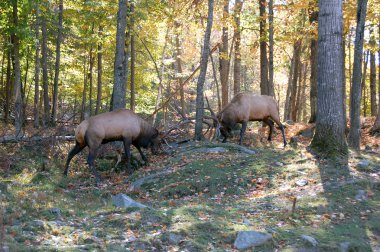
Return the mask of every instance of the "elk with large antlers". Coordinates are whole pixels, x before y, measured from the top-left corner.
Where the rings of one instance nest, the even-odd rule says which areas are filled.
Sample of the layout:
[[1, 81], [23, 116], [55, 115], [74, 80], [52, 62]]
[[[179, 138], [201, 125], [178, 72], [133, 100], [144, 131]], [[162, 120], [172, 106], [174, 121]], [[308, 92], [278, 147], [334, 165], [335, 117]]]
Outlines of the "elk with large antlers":
[[69, 153], [65, 168], [64, 175], [67, 176], [70, 162], [72, 158], [87, 146], [89, 147], [89, 153], [87, 161], [96, 179], [96, 183], [100, 181], [100, 177], [96, 171], [94, 164], [98, 148], [102, 144], [114, 141], [123, 141], [125, 153], [127, 157], [127, 169], [131, 169], [131, 157], [130, 146], [131, 144], [135, 146], [139, 152], [143, 160], [147, 160], [140, 147], [146, 148], [150, 147], [153, 154], [156, 154], [159, 146], [159, 131], [156, 129], [132, 111], [125, 109], [118, 109], [113, 111], [93, 116], [83, 121], [76, 129], [75, 133], [76, 145]]
[[248, 121], [262, 121], [270, 127], [268, 138], [268, 141], [271, 141], [274, 124], [273, 121], [278, 125], [282, 133], [285, 148], [287, 143], [284, 132], [284, 128], [280, 120], [278, 109], [276, 102], [272, 97], [264, 95], [260, 95], [249, 92], [244, 92], [236, 95], [216, 116], [218, 122], [221, 126], [220, 131], [224, 138], [222, 142], [226, 142], [227, 137], [231, 136], [231, 129], [238, 123], [242, 124], [239, 143], [241, 145]]

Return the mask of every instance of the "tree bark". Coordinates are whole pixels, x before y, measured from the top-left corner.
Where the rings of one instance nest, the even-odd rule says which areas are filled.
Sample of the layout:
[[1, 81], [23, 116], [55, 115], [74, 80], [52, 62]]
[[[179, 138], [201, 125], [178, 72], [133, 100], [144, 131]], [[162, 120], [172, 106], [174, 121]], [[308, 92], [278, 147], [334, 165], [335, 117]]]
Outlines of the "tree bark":
[[54, 83], [53, 98], [52, 125], [55, 125], [55, 122], [57, 118], [58, 98], [58, 84], [59, 78], [60, 58], [61, 49], [60, 51], [61, 44], [61, 40], [63, 27], [63, 0], [59, 0], [59, 16], [58, 31], [56, 45], [56, 57], [55, 68]]
[[[180, 97], [181, 109], [182, 115], [186, 115], [187, 111], [186, 112], [185, 97], [185, 88], [183, 84], [182, 86], [183, 81], [182, 72], [183, 74], [182, 63], [182, 58], [181, 60], [182, 54], [181, 45], [179, 35], [179, 30], [180, 26], [179, 23], [176, 22], [175, 27], [176, 25], [176, 35], [175, 39], [176, 43], [176, 54], [177, 71], [180, 76], [178, 79], [178, 82], [180, 86]], [[163, 63], [164, 62], [160, 63], [163, 64]]]
[[42, 39], [42, 71], [43, 77], [42, 75], [43, 87], [43, 91], [44, 109], [43, 126], [45, 127], [49, 125], [50, 119], [50, 111], [48, 83], [47, 55], [48, 51], [47, 44], [47, 37], [48, 37], [46, 25], [46, 20], [44, 16], [42, 16], [41, 19]]
[[[379, 99], [378, 107], [378, 111], [375, 122], [371, 130], [372, 132], [373, 133], [374, 133], [380, 130], [380, 71], [379, 69], [378, 78], [378, 101]], [[378, 52], [378, 59], [380, 63], [380, 47], [379, 45]], [[379, 38], [380, 38], [380, 23], [378, 26], [378, 32]]]
[[367, 50], [364, 56], [363, 71], [363, 73], [361, 81], [361, 92], [363, 99], [362, 98], [363, 108], [363, 116], [366, 117], [367, 115], [367, 103], [368, 105], [367, 98], [367, 90], [366, 86], [367, 72], [367, 67], [369, 59], [369, 51]]
[[294, 60], [293, 78], [292, 82], [290, 98], [290, 106], [291, 118], [293, 121], [297, 121], [296, 114], [297, 116], [297, 109], [296, 105], [297, 101], [297, 90], [299, 89], [298, 85], [300, 77], [301, 59], [301, 40], [297, 40], [294, 45], [294, 53], [295, 51]]
[[268, 65], [267, 50], [267, 46], [266, 39], [267, 41], [266, 20], [266, 0], [259, 0], [260, 20], [260, 86], [261, 94], [264, 95], [269, 95], [274, 96], [274, 92], [273, 87], [269, 87], [268, 72]]
[[83, 84], [82, 99], [81, 110], [80, 117], [80, 121], [82, 121], [85, 119], [86, 115], [86, 106], [87, 88], [87, 71], [86, 67], [87, 63], [87, 58], [88, 57], [84, 56], [83, 69]]
[[350, 129], [348, 137], [348, 142], [350, 146], [356, 149], [360, 149], [360, 117], [361, 85], [362, 73], [361, 71], [363, 50], [364, 36], [364, 29], [367, 10], [367, 0], [358, 0], [357, 4], [357, 24], [355, 40], [354, 59], [352, 86], [350, 97]]
[[[19, 54], [20, 44], [19, 36], [16, 32], [12, 34], [13, 38], [13, 49], [12, 53], [13, 53], [12, 57], [14, 61], [14, 84], [15, 106], [15, 137], [17, 138], [22, 137], [23, 131], [22, 133], [23, 117], [23, 103], [22, 96], [21, 79], [20, 56]], [[13, 0], [13, 14], [12, 12], [13, 19], [13, 23], [14, 27], [18, 27], [18, 9], [17, 0]]]
[[210, 60], [212, 64], [213, 74], [215, 82], [216, 89], [217, 95], [218, 107], [218, 111], [221, 111], [222, 107], [221, 99], [220, 94], [219, 84], [218, 82], [216, 69], [215, 64], [213, 58], [213, 57], [210, 53]]
[[[268, 10], [269, 18], [268, 16], [269, 26], [269, 31], [268, 29], [269, 35], [269, 57], [268, 59], [269, 63], [269, 67], [268, 71], [269, 77], [268, 79], [269, 83], [269, 87], [273, 87], [273, 90], [274, 90], [274, 27], [273, 28], [274, 22], [273, 2], [273, 0], [269, 0], [268, 5]], [[275, 95], [274, 91], [273, 92], [273, 96], [275, 97]]]
[[35, 34], [36, 38], [35, 61], [35, 78], [34, 83], [35, 81], [34, 94], [34, 127], [37, 128], [40, 126], [39, 115], [39, 84], [40, 68], [40, 64], [39, 55], [40, 51], [39, 32], [39, 21], [40, 23], [39, 16], [39, 3], [40, 2], [36, 1], [36, 8], [35, 6], [36, 13], [36, 17]]
[[207, 25], [204, 38], [204, 42], [202, 54], [200, 67], [201, 69], [197, 84], [196, 110], [195, 136], [195, 140], [200, 140], [203, 138], [202, 131], [203, 127], [204, 105], [203, 88], [206, 76], [208, 59], [210, 51], [210, 40], [211, 32], [213, 21], [213, 10], [214, 0], [208, 0], [208, 12]]
[[241, 35], [240, 18], [242, 7], [242, 1], [240, 0], [235, 0], [234, 15], [234, 20], [235, 24], [234, 27], [235, 47], [234, 68], [234, 95], [238, 94], [240, 92], [241, 78], [241, 51], [240, 47], [241, 41]]
[[6, 91], [5, 98], [4, 113], [4, 117], [5, 123], [8, 123], [9, 119], [10, 106], [12, 94], [12, 85], [11, 66], [11, 52], [10, 48], [7, 48], [7, 61], [6, 80], [6, 88], [5, 86]]
[[347, 154], [347, 146], [345, 138], [345, 128], [342, 110], [343, 104], [342, 90], [343, 80], [342, 62], [343, 58], [342, 43], [343, 21], [342, 4], [342, 0], [319, 0], [318, 41], [318, 85], [316, 130], [311, 145], [317, 151], [322, 152], [328, 155]]
[[291, 116], [291, 99], [290, 101], [292, 86], [292, 82], [294, 73], [295, 57], [296, 52], [295, 51], [295, 47], [293, 47], [293, 56], [292, 56], [289, 68], [289, 73], [288, 84], [285, 102], [284, 113], [284, 120], [289, 120]]
[[125, 42], [125, 34], [127, 19], [127, 0], [119, 0], [119, 4], [117, 18], [116, 44], [114, 68], [114, 83], [112, 95], [112, 104], [111, 106], [113, 110], [120, 108], [125, 108], [126, 102], [125, 95], [126, 97], [126, 78], [124, 68], [124, 62], [125, 56], [124, 58]]
[[[102, 94], [102, 51], [102, 42], [100, 41], [98, 42], [97, 61], [97, 73], [98, 71], [97, 80], [97, 97], [95, 114], [99, 114], [100, 110]], [[102, 37], [103, 33], [103, 26], [101, 25], [99, 26], [98, 35], [100, 37]]]
[[[94, 62], [95, 58], [93, 54], [93, 46], [91, 43], [90, 47], [89, 56], [89, 67], [88, 72], [89, 90], [89, 106], [88, 110], [89, 112], [89, 116], [93, 115], [92, 114], [93, 106], [92, 96], [93, 98], [93, 70]], [[92, 24], [92, 32], [90, 33], [93, 33], [94, 24]]]
[[[136, 57], [135, 42], [135, 38], [134, 31], [132, 31], [131, 38], [131, 68], [130, 91], [130, 109], [133, 111], [135, 111], [135, 67]], [[134, 4], [132, 0], [130, 8], [130, 12], [132, 16], [131, 21], [131, 26], [133, 30], [134, 24], [134, 16], [133, 18], [134, 12]]]
[[229, 0], [223, 0], [223, 18], [222, 39], [222, 44], [221, 44], [219, 49], [220, 75], [220, 79], [222, 90], [222, 107], [226, 106], [228, 104], [229, 98], [229, 88], [228, 84], [229, 68], [229, 60], [230, 60], [228, 56], [228, 28], [227, 21], [229, 14]]
[[[370, 52], [370, 87], [371, 107], [371, 116], [376, 116], [377, 114], [377, 104], [376, 100], [377, 95], [376, 88], [376, 61], [375, 57], [376, 57], [375, 53], [372, 49]], [[370, 39], [370, 44], [371, 48], [375, 48], [376, 44], [375, 39], [373, 32], [374, 31], [371, 31], [372, 35]]]
[[[313, 123], [316, 121], [317, 93], [317, 60], [318, 54], [317, 50], [318, 48], [317, 37], [313, 34], [311, 34], [310, 49], [310, 85], [310, 116], [309, 123]], [[317, 0], [313, 1], [310, 1], [309, 10], [309, 21], [311, 25], [313, 25], [317, 24], [318, 20]]]

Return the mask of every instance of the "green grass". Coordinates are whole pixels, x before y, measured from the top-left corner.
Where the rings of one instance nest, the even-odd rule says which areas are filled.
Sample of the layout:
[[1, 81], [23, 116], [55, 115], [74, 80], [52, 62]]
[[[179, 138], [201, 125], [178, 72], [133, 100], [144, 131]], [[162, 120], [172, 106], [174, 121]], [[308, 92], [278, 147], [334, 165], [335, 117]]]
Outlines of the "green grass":
[[[84, 155], [72, 160], [69, 178], [62, 177], [65, 155], [49, 159], [48, 153], [29, 146], [0, 146], [0, 155], [12, 153], [12, 169], [0, 169], [0, 183], [8, 183], [8, 191], [2, 195], [1, 205], [5, 226], [5, 242], [11, 251], [78, 251], [82, 249], [93, 250], [126, 251], [125, 249], [150, 251], [154, 248], [164, 250], [175, 247], [181, 250], [198, 251], [223, 251], [230, 250], [238, 231], [247, 230], [271, 232], [274, 238], [272, 243], [254, 250], [263, 251], [284, 250], [294, 248], [304, 248], [310, 246], [299, 237], [304, 233], [318, 239], [320, 251], [337, 251], [340, 243], [349, 241], [351, 251], [370, 251], [377, 246], [380, 229], [380, 205], [379, 186], [367, 177], [368, 171], [357, 171], [354, 164], [349, 170], [346, 165], [355, 158], [317, 161], [302, 148], [294, 149], [290, 148], [280, 149], [272, 146], [256, 149], [257, 153], [253, 155], [240, 153], [235, 145], [203, 143], [188, 148], [178, 155], [154, 158], [148, 167], [142, 167], [130, 176], [120, 172], [110, 172], [114, 164], [112, 160], [97, 160], [97, 167], [104, 177], [105, 183], [102, 187], [95, 187], [93, 178], [85, 163]], [[143, 210], [114, 208], [109, 197], [118, 192], [122, 192], [151, 207]], [[144, 176], [164, 171], [168, 172], [144, 184], [138, 190], [128, 193], [129, 184]], [[228, 152], [216, 154], [199, 153], [196, 148], [223, 146]], [[357, 190], [369, 191], [368, 201], [360, 202], [354, 200]], [[179, 234], [184, 238], [180, 244], [174, 245], [168, 242], [169, 233]], [[297, 179], [309, 179], [309, 184], [303, 188], [295, 186]], [[376, 165], [379, 161], [377, 156], [364, 156]], [[297, 197], [296, 211], [291, 213], [293, 196]], [[36, 220], [43, 220], [44, 227], [30, 225]], [[352, 179], [351, 172], [358, 176], [353, 183], [343, 183]], [[50, 208], [60, 208], [59, 216], [51, 212]], [[45, 172], [40, 169], [48, 159]], [[282, 162], [282, 167], [275, 162]]]

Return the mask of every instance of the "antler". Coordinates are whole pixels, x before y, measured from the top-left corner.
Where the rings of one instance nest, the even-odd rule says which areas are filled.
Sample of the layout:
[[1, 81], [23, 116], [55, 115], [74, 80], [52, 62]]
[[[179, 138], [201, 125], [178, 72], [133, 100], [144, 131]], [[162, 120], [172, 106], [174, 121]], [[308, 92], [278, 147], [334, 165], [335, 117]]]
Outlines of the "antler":
[[217, 117], [211, 107], [209, 103], [208, 98], [206, 95], [205, 97], [207, 104], [207, 108], [205, 108], [209, 110], [211, 114], [210, 118], [214, 121], [214, 125], [215, 129], [216, 129], [215, 134], [213, 138], [213, 140], [219, 137], [220, 135], [220, 123]]

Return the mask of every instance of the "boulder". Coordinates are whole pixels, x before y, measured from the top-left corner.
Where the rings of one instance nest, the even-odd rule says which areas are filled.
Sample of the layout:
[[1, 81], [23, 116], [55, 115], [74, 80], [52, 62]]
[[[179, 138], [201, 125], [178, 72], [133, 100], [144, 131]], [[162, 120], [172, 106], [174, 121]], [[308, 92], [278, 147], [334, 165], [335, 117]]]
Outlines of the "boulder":
[[254, 231], [240, 231], [237, 236], [236, 241], [235, 239], [234, 245], [237, 249], [242, 250], [247, 249], [251, 247], [254, 247], [263, 245], [268, 242], [272, 240], [272, 235], [267, 233], [260, 232]]
[[121, 193], [114, 196], [112, 196], [112, 201], [115, 206], [125, 208], [129, 208], [133, 207], [138, 208], [144, 208], [148, 207], [134, 200], [128, 196]]

